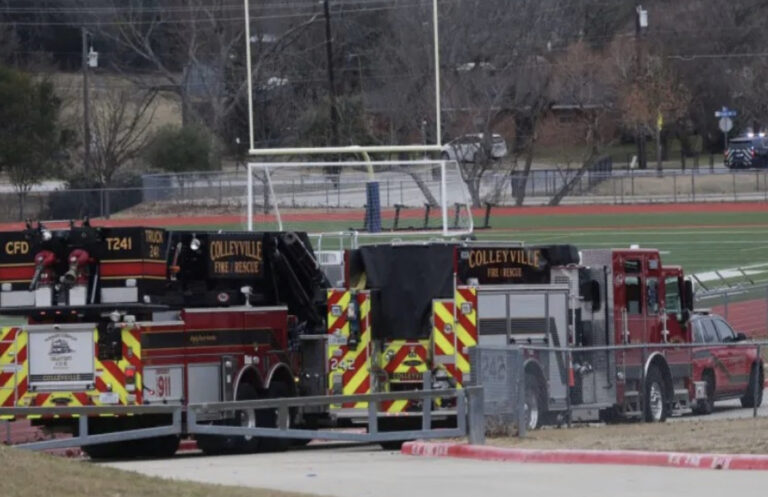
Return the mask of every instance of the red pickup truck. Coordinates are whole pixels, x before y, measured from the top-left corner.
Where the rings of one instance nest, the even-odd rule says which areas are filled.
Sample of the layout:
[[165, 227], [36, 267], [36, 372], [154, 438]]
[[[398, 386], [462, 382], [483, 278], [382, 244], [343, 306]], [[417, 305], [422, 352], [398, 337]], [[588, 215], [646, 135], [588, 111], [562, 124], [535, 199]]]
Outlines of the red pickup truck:
[[[693, 411], [698, 414], [708, 414], [712, 412], [715, 401], [736, 398], [740, 398], [743, 407], [753, 407], [762, 404], [764, 375], [762, 361], [757, 355], [757, 348], [745, 347], [729, 347], [725, 344], [744, 341], [747, 337], [742, 333], [738, 333], [720, 316], [708, 314], [697, 314], [692, 317], [691, 323], [694, 343], [702, 344], [702, 348], [695, 348], [693, 352], [693, 377], [707, 383], [707, 399], [696, 404]], [[757, 397], [754, 393], [756, 380], [758, 382]]]

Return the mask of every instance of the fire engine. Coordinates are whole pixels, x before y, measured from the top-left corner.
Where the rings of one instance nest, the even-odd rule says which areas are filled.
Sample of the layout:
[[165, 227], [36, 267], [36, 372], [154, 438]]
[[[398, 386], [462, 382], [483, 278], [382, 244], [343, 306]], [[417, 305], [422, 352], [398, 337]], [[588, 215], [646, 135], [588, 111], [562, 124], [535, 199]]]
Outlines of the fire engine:
[[[524, 345], [527, 424], [532, 428], [571, 409], [575, 418], [643, 417], [659, 422], [672, 413], [707, 400], [707, 382], [692, 370], [692, 349], [661, 346], [691, 343], [692, 293], [680, 267], [662, 267], [659, 251], [648, 249], [587, 250], [580, 253], [571, 245], [525, 246], [521, 244], [462, 241], [375, 244], [316, 256], [306, 233], [169, 231], [143, 227], [93, 227], [86, 221], [53, 231], [39, 223], [18, 231], [0, 233], [0, 314], [23, 317], [27, 324], [0, 328], [0, 407], [60, 407], [102, 406], [109, 415], [109, 406], [180, 405], [285, 397], [462, 388], [473, 381], [469, 354], [476, 345]], [[369, 418], [367, 403], [350, 403], [290, 410], [290, 425], [308, 427], [345, 425]], [[84, 446], [92, 457], [174, 454], [179, 444], [178, 435]], [[287, 448], [290, 439], [197, 435], [197, 444], [206, 454]], [[170, 414], [89, 417], [90, 434], [168, 425]], [[379, 403], [379, 431], [397, 430], [421, 422], [421, 406], [405, 400]], [[253, 411], [218, 411], [197, 417], [199, 421], [215, 424], [268, 427], [277, 425], [277, 412], [268, 409]], [[67, 415], [50, 416], [42, 409], [33, 422], [51, 432], [77, 433], [79, 420]], [[432, 420], [451, 423], [456, 408], [448, 398], [438, 400]], [[594, 346], [641, 345], [644, 349], [592, 350]], [[566, 345], [577, 349], [571, 355], [561, 352]]]
[[[561, 416], [569, 407], [574, 419], [643, 418], [650, 421], [663, 421], [668, 415], [707, 403], [707, 383], [698, 366], [694, 373], [692, 349], [672, 345], [691, 343], [692, 287], [680, 267], [663, 266], [658, 250], [641, 248], [579, 251], [571, 245], [533, 246], [471, 242], [442, 243], [420, 244], [381, 244], [347, 250], [340, 255], [344, 262], [343, 276], [328, 293], [329, 357], [329, 384], [332, 393], [350, 394], [423, 388], [424, 373], [430, 371], [431, 388], [460, 388], [472, 380], [469, 355], [475, 345], [525, 346], [526, 419], [530, 429]], [[382, 424], [401, 424], [419, 415], [420, 406], [405, 401], [381, 404]], [[364, 415], [365, 404], [341, 406], [349, 417]], [[757, 360], [745, 365], [747, 375], [763, 372]], [[578, 351], [569, 355], [561, 351], [569, 346]], [[614, 350], [593, 350], [614, 345]]]
[[[216, 233], [170, 232], [152, 227], [98, 228], [85, 223], [55, 232], [39, 224], [20, 231], [0, 234], [0, 313], [25, 317], [27, 324], [2, 328], [0, 332], [0, 407], [30, 407], [123, 406], [210, 402], [318, 394], [325, 393], [321, 384], [314, 381], [319, 375], [303, 370], [302, 354], [319, 355], [311, 337], [326, 337], [325, 308], [327, 282], [315, 261], [309, 241], [304, 233]], [[179, 436], [167, 437], [87, 446], [83, 449], [93, 457], [144, 455], [167, 456], [177, 451]], [[169, 415], [139, 415], [135, 416], [95, 416], [89, 420], [89, 433], [103, 433], [168, 424]], [[283, 448], [286, 442], [270, 439], [200, 436], [196, 442], [207, 453]], [[203, 420], [214, 423], [275, 426], [276, 412], [258, 411], [249, 416], [238, 413]], [[34, 423], [52, 431], [77, 433], [77, 421], [72, 416], [34, 416]]]

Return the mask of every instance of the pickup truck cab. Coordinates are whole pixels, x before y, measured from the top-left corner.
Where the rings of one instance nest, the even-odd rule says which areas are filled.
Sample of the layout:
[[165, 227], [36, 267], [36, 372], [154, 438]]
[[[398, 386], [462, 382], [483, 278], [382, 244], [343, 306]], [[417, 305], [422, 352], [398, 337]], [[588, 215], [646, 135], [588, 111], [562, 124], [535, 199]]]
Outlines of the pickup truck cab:
[[[745, 341], [747, 337], [742, 333], [737, 333], [721, 316], [705, 313], [699, 313], [692, 316], [691, 323], [694, 344], [702, 344], [702, 347], [693, 349], [693, 379], [707, 383], [707, 398], [695, 405], [694, 412], [700, 414], [708, 414], [712, 412], [715, 401], [735, 398], [739, 398], [743, 407], [759, 406], [762, 402], [763, 390], [763, 371], [762, 360], [758, 357], [756, 348], [746, 347], [729, 347], [728, 344]], [[759, 382], [757, 397], [754, 393], [755, 381]]]

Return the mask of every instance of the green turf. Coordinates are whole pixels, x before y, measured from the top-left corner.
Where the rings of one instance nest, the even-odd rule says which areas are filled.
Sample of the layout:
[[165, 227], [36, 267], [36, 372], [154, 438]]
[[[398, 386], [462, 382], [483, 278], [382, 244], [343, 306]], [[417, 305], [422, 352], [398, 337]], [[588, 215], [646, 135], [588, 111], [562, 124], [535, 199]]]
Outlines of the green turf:
[[[682, 265], [688, 273], [727, 268], [768, 262], [768, 213], [703, 212], [583, 215], [526, 215], [526, 209], [521, 209], [519, 214], [504, 216], [495, 215], [491, 219], [492, 230], [480, 230], [476, 232], [479, 239], [510, 240], [532, 243], [572, 243], [582, 249], [593, 248], [628, 247], [633, 244], [661, 250], [664, 263]], [[345, 230], [363, 223], [349, 221], [285, 223], [286, 229], [329, 232]], [[244, 229], [240, 223], [230, 225], [196, 226], [197, 229]], [[402, 221], [401, 226], [417, 227], [423, 222], [420, 218]], [[408, 232], [398, 232], [395, 236], [405, 238]], [[391, 220], [384, 220], [384, 229], [391, 226]], [[324, 248], [335, 248], [331, 241], [326, 243]], [[477, 218], [474, 222], [479, 226], [483, 219]], [[436, 217], [431, 222], [433, 226], [438, 226]], [[191, 229], [179, 225], [178, 229]]]

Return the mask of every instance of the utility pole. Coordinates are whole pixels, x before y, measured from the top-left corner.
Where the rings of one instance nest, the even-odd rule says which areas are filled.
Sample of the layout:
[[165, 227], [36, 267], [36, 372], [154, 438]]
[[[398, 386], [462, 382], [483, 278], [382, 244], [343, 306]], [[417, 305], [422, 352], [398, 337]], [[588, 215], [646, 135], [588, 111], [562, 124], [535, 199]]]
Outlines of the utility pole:
[[88, 77], [89, 73], [88, 68], [89, 64], [88, 55], [88, 38], [89, 34], [85, 27], [81, 27], [82, 47], [82, 61], [83, 85], [83, 103], [84, 137], [84, 161], [83, 165], [85, 174], [89, 174], [90, 164], [90, 154], [91, 140], [89, 110], [89, 84]]
[[329, 0], [323, 0], [324, 7], [325, 25], [325, 38], [328, 78], [329, 86], [330, 108], [330, 115], [332, 138], [331, 146], [336, 146], [340, 145], [339, 140], [339, 117], [337, 105], [336, 90], [333, 59], [332, 37]]
[[[643, 65], [643, 53], [642, 38], [644, 30], [648, 28], [648, 21], [647, 10], [643, 9], [642, 5], [638, 2], [636, 5], [636, 66], [635, 77], [636, 84], [640, 84], [642, 79]], [[645, 170], [647, 167], [646, 144], [646, 135], [642, 125], [638, 125], [636, 132], [638, 161], [639, 169]]]

